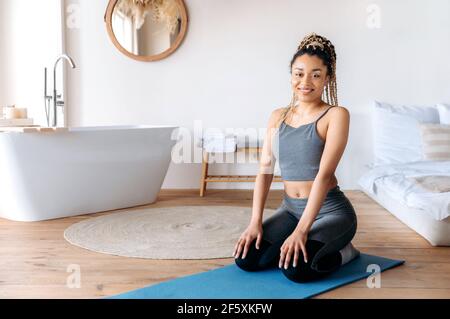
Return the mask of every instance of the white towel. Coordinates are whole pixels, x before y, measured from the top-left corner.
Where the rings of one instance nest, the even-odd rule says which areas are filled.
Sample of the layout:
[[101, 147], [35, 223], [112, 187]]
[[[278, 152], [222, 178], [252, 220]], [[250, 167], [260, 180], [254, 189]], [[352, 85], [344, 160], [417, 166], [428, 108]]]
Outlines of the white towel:
[[236, 150], [236, 146], [237, 146], [235, 142], [227, 140], [228, 141], [222, 142], [212, 142], [205, 144], [204, 145], [204, 150], [208, 152], [224, 152], [222, 153], [229, 152], [235, 152]]
[[236, 135], [229, 135], [231, 134], [226, 135], [218, 133], [210, 134], [204, 136], [202, 140], [203, 149], [209, 152], [235, 152], [237, 147], [237, 139]]

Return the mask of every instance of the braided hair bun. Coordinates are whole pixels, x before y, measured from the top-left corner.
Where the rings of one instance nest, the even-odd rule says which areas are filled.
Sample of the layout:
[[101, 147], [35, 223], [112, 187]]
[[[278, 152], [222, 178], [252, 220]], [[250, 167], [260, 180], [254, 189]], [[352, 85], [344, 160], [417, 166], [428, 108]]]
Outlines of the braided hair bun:
[[[311, 33], [304, 38], [299, 45], [291, 61], [290, 66], [291, 73], [293, 65], [297, 58], [305, 54], [316, 56], [321, 59], [327, 68], [327, 75], [330, 77], [323, 93], [325, 101], [329, 104], [334, 106], [338, 106], [336, 74], [336, 54], [334, 45], [326, 38], [320, 35], [313, 33]], [[294, 92], [290, 103], [283, 111], [278, 121], [278, 127], [290, 113], [291, 115], [298, 104], [295, 93]]]
[[298, 57], [304, 54], [315, 55], [322, 59], [325, 65], [327, 66], [328, 74], [330, 76], [330, 80], [325, 89], [325, 97], [328, 104], [337, 106], [338, 104], [337, 94], [336, 71], [336, 54], [334, 45], [326, 38], [322, 36], [315, 33], [311, 33], [304, 38], [299, 45], [296, 53], [293, 58], [291, 62], [291, 68], [297, 57]]

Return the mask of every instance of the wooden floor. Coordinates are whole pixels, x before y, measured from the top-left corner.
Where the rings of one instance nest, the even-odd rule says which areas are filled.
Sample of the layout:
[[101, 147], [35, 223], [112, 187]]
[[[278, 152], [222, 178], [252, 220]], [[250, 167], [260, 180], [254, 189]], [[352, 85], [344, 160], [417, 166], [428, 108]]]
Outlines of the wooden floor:
[[[233, 258], [206, 260], [184, 260], [172, 261], [139, 259], [120, 257], [97, 253], [73, 246], [64, 240], [63, 232], [70, 225], [101, 213], [41, 222], [23, 223], [0, 219], [0, 298], [96, 298], [113, 295], [182, 276], [217, 268], [234, 262]], [[406, 226], [360, 191], [344, 191], [353, 204], [358, 215], [358, 230], [352, 242], [361, 252], [406, 260], [404, 265], [382, 272], [381, 277], [381, 288], [368, 288], [364, 279], [322, 294], [314, 298], [450, 298], [450, 247], [433, 247], [424, 239]], [[252, 191], [242, 190], [207, 190], [206, 197], [200, 198], [197, 190], [161, 190], [157, 203], [148, 206], [155, 207], [186, 205], [223, 205], [252, 207]], [[67, 272], [69, 265], [79, 265], [81, 272], [81, 288], [69, 288], [66, 283], [71, 273]], [[266, 204], [266, 208], [278, 208], [282, 198], [282, 191], [271, 191]]]

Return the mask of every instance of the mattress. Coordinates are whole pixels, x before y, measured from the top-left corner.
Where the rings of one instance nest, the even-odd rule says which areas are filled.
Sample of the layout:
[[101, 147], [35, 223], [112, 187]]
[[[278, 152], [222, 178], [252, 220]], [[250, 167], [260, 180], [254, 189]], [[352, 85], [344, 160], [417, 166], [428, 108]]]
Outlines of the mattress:
[[413, 163], [389, 165], [377, 166], [371, 169], [359, 179], [358, 184], [365, 193], [405, 224], [423, 237], [433, 246], [450, 246], [450, 193], [441, 187], [439, 191], [433, 191], [424, 187], [419, 182], [424, 176], [429, 177], [450, 177], [450, 161], [424, 161]]
[[[437, 220], [444, 220], [450, 216], [450, 192], [444, 190], [445, 180], [450, 180], [450, 161], [419, 161], [403, 164], [393, 164], [379, 165], [372, 168], [359, 179], [358, 184], [371, 194], [376, 195], [378, 187], [386, 188], [391, 191], [390, 196], [409, 207], [422, 209], [425, 213]], [[426, 188], [423, 183], [424, 177], [442, 183], [442, 187], [436, 187], [436, 189], [443, 189], [443, 191], [432, 191]]]

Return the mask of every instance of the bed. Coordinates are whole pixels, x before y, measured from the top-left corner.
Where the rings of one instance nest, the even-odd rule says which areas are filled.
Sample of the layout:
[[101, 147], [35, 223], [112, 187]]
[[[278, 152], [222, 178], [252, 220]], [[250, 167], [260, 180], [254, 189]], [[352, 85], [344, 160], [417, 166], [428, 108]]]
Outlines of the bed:
[[450, 246], [450, 193], [448, 189], [450, 181], [450, 161], [421, 161], [407, 164], [390, 164], [382, 165], [372, 168], [359, 179], [358, 183], [362, 191], [386, 209], [409, 227], [425, 238], [432, 246]]
[[[450, 246], [450, 183], [449, 128], [446, 123], [442, 123], [444, 117], [439, 115], [437, 107], [396, 106], [376, 101], [374, 109], [374, 161], [366, 165], [367, 171], [359, 178], [358, 183], [361, 190], [405, 224], [423, 237], [433, 246]], [[430, 138], [424, 134], [424, 129], [430, 130], [430, 126], [435, 132], [431, 139], [432, 143], [430, 150], [439, 153], [426, 153]], [[442, 158], [433, 158], [433, 154], [439, 154]]]

